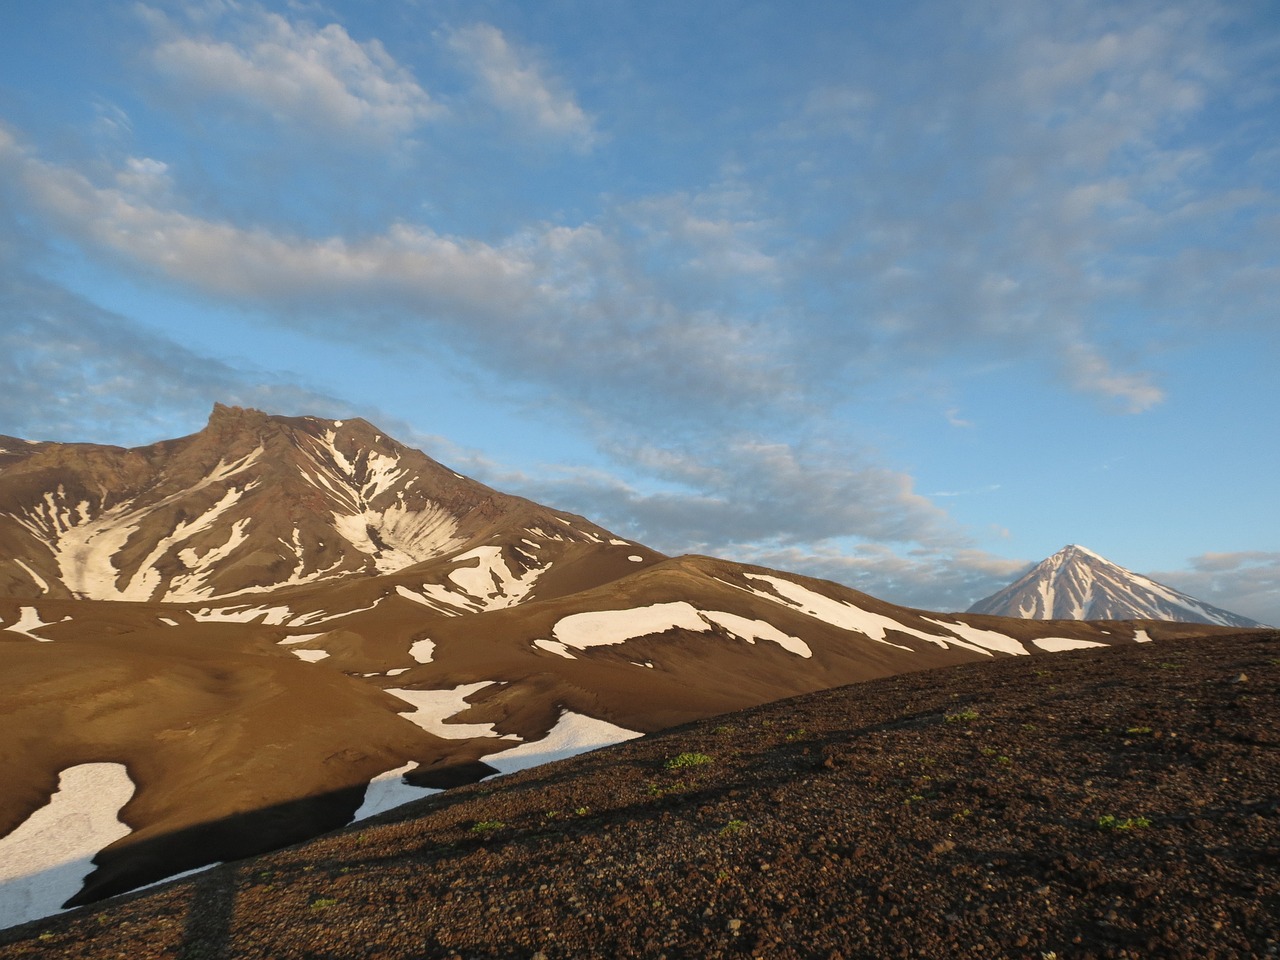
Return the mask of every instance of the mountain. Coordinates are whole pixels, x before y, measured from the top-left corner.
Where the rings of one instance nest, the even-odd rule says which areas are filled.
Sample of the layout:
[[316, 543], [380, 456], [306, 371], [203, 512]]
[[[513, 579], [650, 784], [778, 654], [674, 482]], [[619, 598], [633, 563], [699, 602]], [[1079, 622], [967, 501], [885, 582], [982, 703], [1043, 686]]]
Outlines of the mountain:
[[934, 613], [899, 607], [835, 583], [704, 556], [667, 557], [574, 515], [490, 489], [395, 441], [366, 421], [283, 417], [217, 405], [202, 432], [134, 449], [0, 438], [0, 926], [118, 893], [183, 871], [292, 843], [436, 791], [696, 720], [804, 693], [933, 667], [1214, 632], [1213, 628], [1180, 624], [1045, 621]]
[[388, 960], [617, 957], [778, 958], [1271, 957], [1280, 938], [1280, 817], [1274, 754], [1280, 743], [1280, 633], [1271, 631], [1068, 652], [1046, 659], [1006, 658], [877, 680], [785, 700], [699, 722], [412, 804], [325, 837], [0, 933], [0, 960], [196, 957], [284, 960], [375, 956]]
[[[500, 580], [494, 593], [485, 588], [483, 606], [505, 603], [529, 589], [550, 558], [533, 556], [555, 544], [557, 557], [572, 545], [622, 542], [580, 517], [568, 518], [468, 479], [388, 437], [363, 420], [270, 417], [261, 412], [217, 405], [205, 429], [194, 435], [132, 450], [88, 444], [35, 444], [0, 437], [0, 595], [143, 601], [213, 600], [280, 587], [335, 582], [354, 575], [392, 572], [459, 551], [477, 550], [484, 567]], [[485, 545], [502, 539], [500, 555]]]
[[1043, 561], [1009, 586], [973, 604], [967, 612], [1000, 616], [1047, 620], [1152, 620], [1251, 628], [1262, 627], [1260, 623], [1205, 603], [1111, 562], [1080, 545], [1069, 545]]

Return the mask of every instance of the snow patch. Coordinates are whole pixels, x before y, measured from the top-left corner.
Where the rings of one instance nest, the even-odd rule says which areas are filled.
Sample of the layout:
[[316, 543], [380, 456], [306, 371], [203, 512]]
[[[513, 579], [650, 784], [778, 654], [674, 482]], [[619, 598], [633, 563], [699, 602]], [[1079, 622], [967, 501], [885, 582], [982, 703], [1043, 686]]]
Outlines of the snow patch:
[[774, 642], [790, 652], [805, 658], [812, 658], [812, 652], [808, 645], [801, 639], [786, 634], [766, 621], [750, 619], [730, 613], [715, 611], [706, 611], [702, 615], [724, 629], [753, 645], [757, 639]]
[[506, 774], [551, 762], [642, 736], [642, 733], [617, 726], [608, 722], [569, 711], [562, 711], [560, 719], [542, 740], [528, 742], [504, 751], [483, 757], [483, 762]]
[[60, 772], [58, 787], [46, 805], [37, 810], [12, 832], [0, 839], [0, 929], [60, 912], [63, 903], [79, 892], [86, 877], [93, 871], [92, 858], [104, 847], [130, 833], [130, 828], [118, 819], [119, 812], [132, 797], [135, 787], [123, 763], [85, 763], [67, 768]]
[[1071, 638], [1035, 638], [1031, 642], [1037, 647], [1047, 652], [1056, 652], [1106, 646], [1107, 644], [1095, 641]]
[[424, 664], [431, 663], [433, 658], [435, 647], [434, 641], [425, 638], [413, 642], [409, 649], [409, 654], [417, 663]]
[[290, 651], [300, 659], [309, 662], [314, 663], [329, 657], [330, 655], [327, 651], [320, 649], [299, 649]]
[[627, 559], [632, 562], [643, 562], [644, 557], [637, 555], [629, 555]]
[[11, 624], [5, 625], [4, 629], [13, 632], [23, 634], [34, 640], [41, 642], [52, 642], [47, 638], [37, 636], [31, 631], [47, 626], [51, 623], [43, 621], [37, 609], [31, 606], [24, 606], [19, 608], [18, 620]]
[[538, 577], [550, 566], [528, 570], [522, 575], [515, 574], [507, 564], [499, 546], [480, 546], [453, 559], [455, 563], [477, 560], [476, 566], [459, 566], [450, 571], [447, 578], [477, 601], [486, 610], [507, 608], [516, 605], [526, 597], [533, 587]]
[[1028, 652], [1019, 641], [1009, 636], [993, 631], [981, 629], [961, 622], [948, 623], [928, 618], [924, 618], [957, 634], [977, 647], [987, 650], [1000, 652], [1012, 655], [1027, 655]]
[[416, 761], [378, 775], [367, 785], [363, 802], [353, 817], [352, 822], [363, 820], [399, 806], [443, 791], [432, 788], [417, 787], [404, 782], [404, 776], [417, 766]]
[[[418, 690], [398, 688], [389, 688], [384, 691], [413, 706], [415, 710], [400, 715], [434, 735], [446, 739], [469, 739], [481, 737], [493, 738], [498, 736], [491, 723], [478, 724], [446, 723], [446, 719], [469, 708], [466, 697], [492, 684], [489, 680], [441, 690]], [[504, 737], [501, 739], [519, 739], [512, 737]]]
[[569, 650], [565, 644], [559, 641], [539, 638], [533, 641], [534, 646], [545, 650], [567, 659], [577, 659]]
[[692, 605], [684, 600], [622, 610], [591, 611], [570, 615], [559, 620], [552, 629], [553, 637], [567, 646], [582, 649], [594, 646], [618, 644], [640, 637], [660, 634], [673, 629], [683, 629], [696, 632], [709, 631], [709, 624]]

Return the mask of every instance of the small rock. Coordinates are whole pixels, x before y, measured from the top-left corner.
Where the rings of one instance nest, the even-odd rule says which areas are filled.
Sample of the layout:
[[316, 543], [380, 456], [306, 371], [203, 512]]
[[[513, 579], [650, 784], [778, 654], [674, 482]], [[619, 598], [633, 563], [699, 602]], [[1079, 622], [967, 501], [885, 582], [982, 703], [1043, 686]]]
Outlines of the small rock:
[[953, 840], [947, 839], [934, 843], [931, 849], [932, 853], [937, 854], [947, 853], [955, 849], [956, 845]]
[[1230, 682], [1237, 683], [1243, 683], [1249, 680], [1247, 673], [1241, 672]]
[[728, 921], [726, 925], [727, 930], [735, 934], [737, 934], [741, 927], [743, 922], [741, 919], [733, 918]]

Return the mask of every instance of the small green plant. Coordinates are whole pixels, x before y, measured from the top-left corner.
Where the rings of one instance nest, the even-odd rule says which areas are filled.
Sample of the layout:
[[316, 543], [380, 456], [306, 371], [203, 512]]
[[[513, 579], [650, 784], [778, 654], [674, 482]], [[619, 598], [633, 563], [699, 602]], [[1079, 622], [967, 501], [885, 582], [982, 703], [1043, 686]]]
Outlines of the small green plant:
[[997, 751], [993, 748], [988, 746], [984, 746], [979, 748], [979, 753], [985, 756], [994, 756]]
[[557, 810], [549, 810], [544, 813], [544, 818], [549, 820], [557, 818], [561, 813]]
[[1125, 732], [1130, 735], [1151, 734], [1153, 731], [1151, 727], [1147, 726], [1131, 726]]
[[734, 731], [734, 726], [727, 724], [721, 724], [714, 727], [712, 732], [718, 734], [726, 734]]
[[714, 758], [707, 754], [696, 752], [684, 752], [666, 760], [665, 765], [667, 769], [678, 769], [705, 765], [714, 763]]
[[1097, 822], [1098, 828], [1104, 830], [1126, 830], [1146, 828], [1152, 824], [1148, 818], [1142, 816], [1131, 818], [1121, 818], [1108, 814], [1099, 818]]
[[584, 816], [588, 814], [590, 810], [590, 808], [586, 806], [582, 806], [575, 809], [575, 814], [578, 816]]
[[968, 807], [953, 813], [951, 819], [955, 821], [962, 821], [968, 818], [972, 815], [972, 810]]
[[325, 909], [332, 906], [336, 905], [339, 901], [333, 898], [319, 898], [310, 902], [309, 907], [313, 910]]
[[1013, 762], [1011, 758], [1005, 755], [1002, 755], [997, 758], [997, 763], [1002, 766], [1011, 766]]
[[663, 785], [651, 782], [647, 786], [650, 796], [657, 798], [663, 797], [673, 793], [677, 793], [687, 789], [687, 784], [683, 781], [677, 781], [668, 785]]
[[807, 730], [802, 727], [786, 734], [785, 739], [788, 741], [793, 741], [801, 738], [807, 735]]
[[903, 802], [904, 805], [909, 805], [913, 803], [922, 801], [926, 799], [925, 795], [914, 793], [905, 798]]
[[498, 820], [486, 820], [477, 822], [470, 828], [472, 833], [483, 834], [501, 829], [506, 826], [505, 822]]
[[1158, 664], [1159, 669], [1174, 670], [1180, 669], [1181, 664], [1174, 662], [1162, 662]]
[[744, 828], [747, 824], [746, 820], [736, 819], [730, 819], [725, 826], [721, 828], [719, 832], [722, 836], [735, 834]]
[[945, 715], [945, 721], [948, 723], [958, 723], [971, 721], [977, 719], [979, 715], [977, 711], [971, 708], [965, 708], [962, 710], [956, 711]]

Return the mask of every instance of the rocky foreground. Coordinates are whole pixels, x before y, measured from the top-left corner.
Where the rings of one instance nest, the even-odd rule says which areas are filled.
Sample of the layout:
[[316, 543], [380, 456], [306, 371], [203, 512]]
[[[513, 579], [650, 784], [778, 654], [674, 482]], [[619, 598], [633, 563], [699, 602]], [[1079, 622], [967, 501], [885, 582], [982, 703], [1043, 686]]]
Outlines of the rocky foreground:
[[318, 840], [0, 933], [0, 957], [348, 958], [792, 957], [1263, 957], [1280, 955], [1280, 632], [1255, 632], [1003, 660], [920, 672], [791, 699], [675, 729], [521, 774], [462, 787]]

